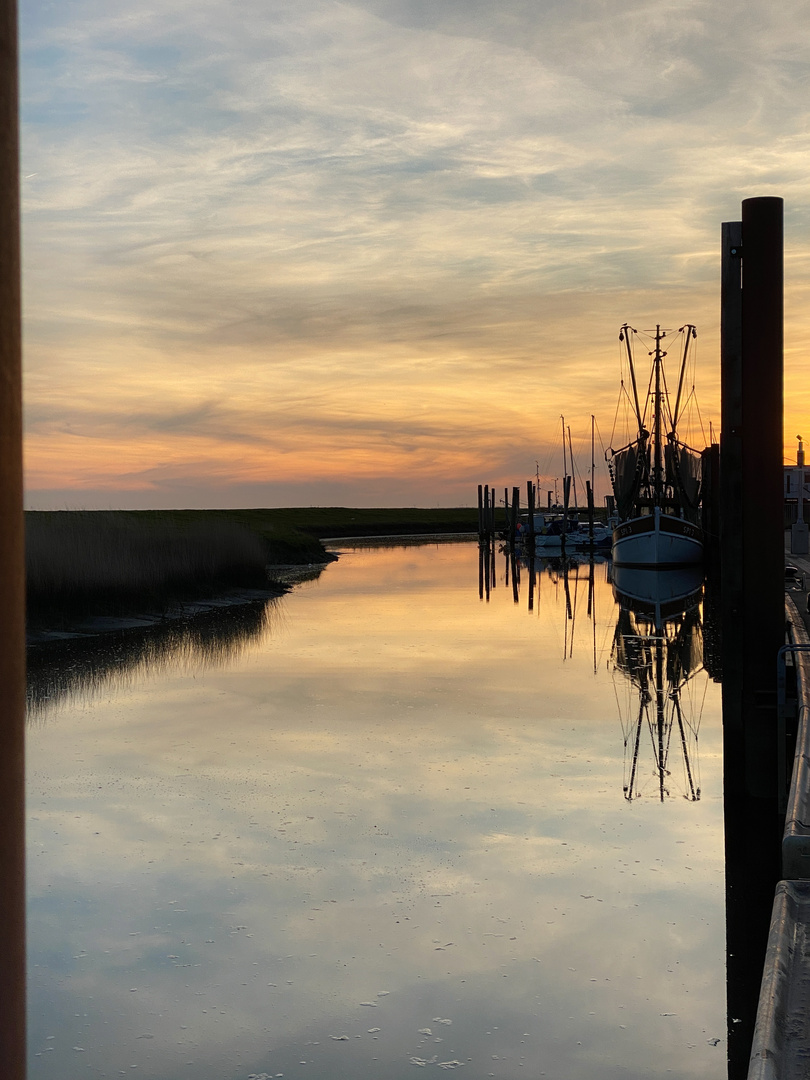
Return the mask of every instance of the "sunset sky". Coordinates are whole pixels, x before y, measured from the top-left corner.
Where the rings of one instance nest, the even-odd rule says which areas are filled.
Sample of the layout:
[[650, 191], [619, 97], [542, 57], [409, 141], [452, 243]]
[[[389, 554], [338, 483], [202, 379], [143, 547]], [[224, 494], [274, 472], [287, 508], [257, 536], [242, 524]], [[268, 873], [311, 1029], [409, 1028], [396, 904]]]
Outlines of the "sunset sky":
[[[522, 484], [539, 470], [544, 487], [561, 475], [560, 414], [570, 424], [580, 473], [588, 475], [591, 413], [608, 445], [619, 391], [619, 326], [698, 325], [697, 389], [704, 425], [719, 425], [719, 242], [721, 221], [739, 219], [742, 198], [774, 194], [786, 199], [786, 459], [794, 460], [796, 432], [810, 437], [810, 258], [810, 14], [806, 3], [720, 5], [714, 0], [351, 0], [160, 0], [21, 0], [22, 139], [27, 488], [30, 508], [309, 505], [453, 505], [474, 503], [477, 483]], [[608, 489], [597, 439], [597, 496]]]

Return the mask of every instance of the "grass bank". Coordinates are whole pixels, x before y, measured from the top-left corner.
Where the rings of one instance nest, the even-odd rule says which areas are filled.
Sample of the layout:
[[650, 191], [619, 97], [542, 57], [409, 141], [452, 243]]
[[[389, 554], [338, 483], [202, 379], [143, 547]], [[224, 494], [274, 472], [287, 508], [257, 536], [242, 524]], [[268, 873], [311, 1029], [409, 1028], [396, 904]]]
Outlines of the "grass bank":
[[33, 511], [26, 513], [26, 554], [29, 627], [64, 627], [86, 617], [163, 611], [179, 601], [211, 596], [236, 588], [274, 588], [273, 566], [326, 563], [330, 558], [320, 541], [320, 537], [466, 531], [477, 528], [477, 510], [417, 509], [292, 508], [282, 509], [135, 511]]
[[142, 516], [129, 512], [33, 512], [26, 515], [26, 564], [29, 623], [58, 622], [60, 618], [164, 610], [171, 601], [217, 594], [231, 588], [268, 588], [268, 545], [259, 535], [239, 524], [222, 520], [176, 521], [164, 515]]

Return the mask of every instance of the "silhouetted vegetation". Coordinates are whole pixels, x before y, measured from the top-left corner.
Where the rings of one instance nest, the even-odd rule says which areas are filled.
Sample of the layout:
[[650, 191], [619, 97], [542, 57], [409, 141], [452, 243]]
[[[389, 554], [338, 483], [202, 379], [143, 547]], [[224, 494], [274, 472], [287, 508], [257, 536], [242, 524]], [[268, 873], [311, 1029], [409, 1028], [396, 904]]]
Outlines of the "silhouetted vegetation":
[[212, 595], [233, 587], [267, 588], [268, 545], [259, 535], [234, 522], [216, 520], [179, 522], [163, 515], [145, 517], [132, 512], [34, 512], [26, 515], [26, 557], [29, 621], [52, 621], [56, 616], [106, 614], [140, 610], [162, 611], [171, 600]]
[[75, 625], [77, 619], [100, 616], [164, 612], [181, 601], [214, 596], [235, 587], [284, 591], [274, 576], [274, 568], [329, 562], [333, 557], [323, 547], [320, 537], [384, 536], [473, 531], [477, 528], [477, 508], [310, 508], [227, 510], [111, 511], [33, 511], [26, 513], [27, 600], [29, 628], [61, 629]]

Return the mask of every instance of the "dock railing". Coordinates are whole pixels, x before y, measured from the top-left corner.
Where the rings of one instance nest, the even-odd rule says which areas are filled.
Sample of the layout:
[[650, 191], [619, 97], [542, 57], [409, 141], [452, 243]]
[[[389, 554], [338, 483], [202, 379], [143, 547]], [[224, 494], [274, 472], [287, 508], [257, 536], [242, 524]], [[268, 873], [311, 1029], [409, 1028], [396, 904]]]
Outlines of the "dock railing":
[[[785, 824], [782, 842], [782, 879], [776, 888], [747, 1080], [779, 1080], [808, 1075], [807, 1064], [810, 1059], [810, 638], [793, 600], [786, 596], [787, 642], [778, 657], [778, 709], [781, 791], [786, 786], [787, 726], [795, 726], [795, 749], [790, 786], [787, 794]], [[795, 694], [787, 695], [787, 669], [789, 657], [795, 672]]]

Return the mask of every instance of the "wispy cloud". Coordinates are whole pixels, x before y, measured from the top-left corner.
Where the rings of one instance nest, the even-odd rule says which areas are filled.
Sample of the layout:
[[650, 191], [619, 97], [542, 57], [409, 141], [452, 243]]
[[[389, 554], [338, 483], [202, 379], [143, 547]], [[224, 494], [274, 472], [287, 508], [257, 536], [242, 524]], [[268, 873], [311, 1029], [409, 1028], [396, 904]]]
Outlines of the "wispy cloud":
[[[739, 216], [739, 199], [755, 193], [785, 195], [791, 250], [798, 252], [808, 233], [806, 89], [810, 52], [795, 34], [802, 8], [757, 3], [738, 13], [705, 3], [499, 4], [373, 0], [351, 3], [209, 3], [114, 8], [89, 0], [55, 8], [34, 4], [23, 10], [25, 273], [30, 488], [83, 487], [89, 472], [111, 495], [131, 486], [129, 460], [156, 468], [208, 446], [277, 447], [265, 461], [268, 482], [314, 467], [313, 480], [355, 476], [360, 454], [374, 453], [379, 476], [397, 476], [403, 443], [421, 450], [420, 479], [433, 502], [449, 492], [447, 477], [487, 467], [528, 474], [553, 435], [559, 412], [607, 420], [615, 401], [615, 328], [625, 319], [698, 323], [704, 332], [705, 402], [716, 417], [717, 272], [719, 221]], [[237, 456], [225, 451], [234, 485], [248, 479]], [[798, 259], [787, 300], [805, 286], [804, 263]], [[788, 331], [788, 348], [804, 339], [800, 318]]]

